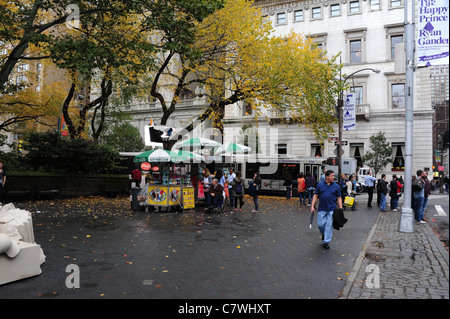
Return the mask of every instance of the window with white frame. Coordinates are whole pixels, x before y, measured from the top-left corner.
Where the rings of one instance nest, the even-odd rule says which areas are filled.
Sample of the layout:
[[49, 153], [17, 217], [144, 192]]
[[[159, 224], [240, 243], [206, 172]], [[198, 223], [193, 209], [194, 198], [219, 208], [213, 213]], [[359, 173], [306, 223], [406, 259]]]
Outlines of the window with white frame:
[[391, 99], [392, 104], [392, 108], [405, 108], [405, 83], [396, 83], [391, 85], [391, 95], [392, 101]]
[[393, 142], [392, 145], [393, 153], [394, 157], [392, 165], [391, 171], [404, 171], [405, 162], [404, 158], [405, 150], [405, 144], [402, 142]]
[[350, 92], [355, 95], [356, 99], [355, 100], [356, 105], [360, 105], [364, 104], [363, 101], [363, 95], [364, 89], [363, 91], [363, 86], [354, 86], [350, 88]]
[[350, 156], [356, 159], [357, 163], [357, 167], [362, 167], [363, 165], [362, 157], [364, 156], [364, 143], [350, 143]]
[[361, 12], [360, 0], [357, 1], [350, 1], [349, 4], [349, 13], [352, 14], [356, 14]]
[[386, 55], [387, 59], [394, 59], [395, 57], [395, 48], [396, 44], [403, 43], [404, 41], [404, 24], [402, 23], [403, 24], [397, 23], [399, 24], [394, 24], [386, 25], [384, 26], [386, 30]]
[[304, 21], [304, 14], [303, 9], [298, 9], [300, 10], [295, 10], [293, 13], [294, 18], [294, 22], [297, 22]]
[[365, 56], [366, 34], [367, 28], [359, 28], [357, 29], [344, 30], [345, 36], [346, 48], [347, 46], [346, 55], [346, 61], [353, 63], [360, 63], [365, 62]]
[[312, 19], [321, 19], [322, 17], [322, 7], [313, 7], [311, 11], [312, 17], [311, 15]]
[[402, 7], [403, 5], [403, 0], [389, 0], [390, 4], [390, 8]]
[[315, 46], [323, 51], [327, 50], [326, 49], [326, 45], [327, 35], [329, 33], [319, 33], [317, 34], [312, 34], [308, 36], [308, 38], [312, 38], [314, 43], [317, 45]]
[[338, 3], [334, 4], [331, 4], [330, 7], [330, 16], [332, 17], [336, 16], [340, 16], [341, 15], [340, 8], [340, 4]]
[[281, 24], [285, 24], [287, 23], [286, 12], [279, 12], [278, 14], [277, 12], [276, 18], [276, 22], [278, 25]]
[[320, 144], [311, 144], [311, 156], [314, 157], [323, 157], [323, 152], [322, 145]]
[[395, 45], [401, 43], [403, 43], [403, 34], [399, 34], [401, 35], [392, 35], [390, 38], [391, 55], [391, 59], [395, 59]]
[[27, 78], [26, 75], [20, 75], [16, 77], [16, 84], [18, 85], [25, 84], [27, 82]]
[[372, 11], [376, 11], [381, 10], [381, 0], [370, 0], [370, 10]]
[[28, 64], [21, 64], [17, 66], [17, 72], [24, 72], [28, 71]]
[[351, 63], [355, 63], [362, 62], [362, 41], [359, 39], [355, 39], [357, 40], [351, 40], [350, 43], [350, 61]]

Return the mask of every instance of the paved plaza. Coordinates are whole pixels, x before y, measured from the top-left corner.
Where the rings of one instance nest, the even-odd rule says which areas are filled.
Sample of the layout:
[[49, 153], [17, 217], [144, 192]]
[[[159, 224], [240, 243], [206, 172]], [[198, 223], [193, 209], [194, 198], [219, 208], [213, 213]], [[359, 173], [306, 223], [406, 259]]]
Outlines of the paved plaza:
[[[376, 208], [368, 209], [361, 201], [356, 212], [344, 211], [348, 222], [342, 229], [334, 231], [330, 250], [323, 249], [315, 220], [311, 230], [309, 207], [299, 206], [298, 199], [269, 196], [260, 196], [260, 213], [250, 213], [253, 207], [251, 198], [246, 195], [242, 213], [226, 209], [224, 214], [206, 214], [200, 206], [194, 211], [182, 213], [156, 213], [132, 212], [128, 197], [110, 199], [99, 197], [24, 202], [16, 203], [16, 207], [32, 211], [36, 243], [41, 245], [46, 258], [41, 275], [0, 286], [0, 298], [94, 298], [231, 299], [309, 299], [364, 298], [448, 298], [448, 253], [427, 225], [420, 225], [414, 234], [397, 233], [399, 212], [380, 214]], [[367, 265], [376, 265], [379, 271], [380, 288], [367, 288], [366, 280], [374, 272], [367, 269]], [[67, 278], [70, 274], [70, 264], [79, 268], [80, 288], [67, 288]]]

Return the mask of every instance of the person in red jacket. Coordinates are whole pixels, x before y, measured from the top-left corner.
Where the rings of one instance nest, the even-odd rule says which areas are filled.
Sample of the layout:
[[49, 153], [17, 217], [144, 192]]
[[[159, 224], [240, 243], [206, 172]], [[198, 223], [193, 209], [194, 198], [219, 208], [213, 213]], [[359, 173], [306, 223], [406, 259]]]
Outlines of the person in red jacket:
[[136, 183], [136, 187], [140, 187], [141, 182], [142, 178], [142, 174], [140, 170], [137, 168], [131, 172], [131, 182], [135, 182]]
[[391, 211], [398, 211], [398, 201], [402, 191], [403, 186], [398, 179], [395, 173], [392, 180], [390, 183], [390, 187], [389, 196], [391, 197], [390, 204]]

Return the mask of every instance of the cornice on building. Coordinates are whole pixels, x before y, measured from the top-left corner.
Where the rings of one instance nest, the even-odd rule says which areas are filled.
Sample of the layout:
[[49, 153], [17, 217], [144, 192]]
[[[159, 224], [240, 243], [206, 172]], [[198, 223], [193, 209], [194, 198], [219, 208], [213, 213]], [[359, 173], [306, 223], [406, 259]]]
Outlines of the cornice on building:
[[[255, 6], [263, 8], [268, 8], [275, 9], [292, 7], [302, 5], [323, 4], [327, 4], [331, 2], [335, 3], [337, 1], [335, 0], [298, 0], [294, 1], [284, 0], [261, 0], [259, 1], [254, 1]], [[343, 4], [347, 2], [347, 0], [342, 0]]]

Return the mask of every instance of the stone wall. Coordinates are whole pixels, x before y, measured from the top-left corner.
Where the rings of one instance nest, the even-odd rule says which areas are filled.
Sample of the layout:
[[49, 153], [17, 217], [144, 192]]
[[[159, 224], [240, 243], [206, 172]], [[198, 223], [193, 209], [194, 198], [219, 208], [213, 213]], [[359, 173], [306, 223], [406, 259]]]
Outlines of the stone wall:
[[41, 199], [59, 197], [72, 197], [96, 195], [111, 196], [124, 195], [128, 194], [129, 186], [129, 178], [125, 175], [114, 175], [110, 176], [94, 175], [58, 175], [40, 176], [17, 174], [8, 174], [7, 179], [5, 196], [7, 201], [34, 199]]

